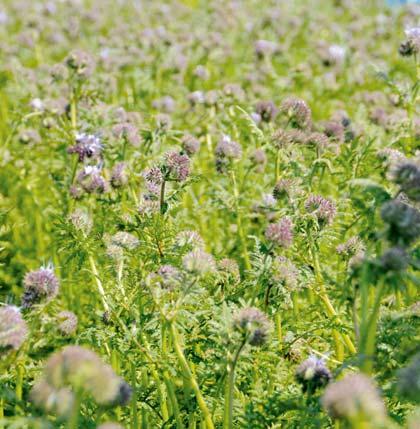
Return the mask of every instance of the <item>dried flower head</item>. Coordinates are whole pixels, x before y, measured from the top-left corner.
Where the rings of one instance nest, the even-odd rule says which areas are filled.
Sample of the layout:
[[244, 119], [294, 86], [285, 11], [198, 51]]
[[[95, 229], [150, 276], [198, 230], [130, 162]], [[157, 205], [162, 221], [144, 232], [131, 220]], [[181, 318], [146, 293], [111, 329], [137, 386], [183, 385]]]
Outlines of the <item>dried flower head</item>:
[[336, 207], [334, 203], [330, 200], [318, 195], [310, 195], [305, 202], [305, 210], [309, 213], [313, 214], [317, 218], [318, 222], [321, 227], [327, 225], [331, 224], [336, 214]]
[[296, 194], [297, 190], [297, 182], [293, 179], [280, 179], [276, 184], [273, 190], [273, 195], [276, 200], [289, 199], [293, 197]]
[[267, 240], [274, 244], [285, 248], [290, 247], [293, 241], [293, 225], [291, 219], [287, 217], [283, 217], [279, 222], [268, 225], [265, 232], [265, 236]]
[[324, 359], [320, 359], [312, 355], [307, 359], [300, 364], [296, 370], [295, 376], [297, 380], [302, 386], [303, 391], [306, 392], [312, 393], [319, 388], [324, 387], [329, 383], [332, 378], [332, 375], [329, 369], [326, 367]]
[[371, 379], [361, 373], [358, 373], [347, 376], [339, 381], [329, 384], [322, 398], [322, 402], [323, 406], [332, 417], [347, 420], [353, 420], [358, 418], [367, 419], [377, 422], [386, 419], [386, 411], [382, 400], [376, 387]]
[[32, 271], [26, 274], [23, 282], [25, 290], [22, 299], [22, 307], [27, 309], [44, 300], [49, 301], [58, 295], [59, 285], [59, 281], [53, 271], [52, 267], [42, 267], [38, 270]]
[[18, 350], [25, 340], [28, 332], [27, 324], [26, 323], [17, 307], [11, 305], [0, 307], [0, 356], [10, 350]]
[[69, 311], [61, 311], [57, 316], [57, 320], [59, 321], [58, 328], [61, 333], [66, 336], [69, 336], [75, 333], [77, 329], [78, 322], [78, 318], [77, 317], [73, 312]]
[[271, 327], [270, 322], [266, 315], [261, 311], [253, 306], [248, 308], [244, 308], [238, 311], [234, 316], [234, 328], [242, 334], [250, 345], [255, 346], [261, 346], [266, 342]]
[[221, 278], [221, 282], [224, 284], [238, 284], [241, 278], [238, 264], [235, 260], [228, 258], [224, 258], [217, 263], [218, 272]]

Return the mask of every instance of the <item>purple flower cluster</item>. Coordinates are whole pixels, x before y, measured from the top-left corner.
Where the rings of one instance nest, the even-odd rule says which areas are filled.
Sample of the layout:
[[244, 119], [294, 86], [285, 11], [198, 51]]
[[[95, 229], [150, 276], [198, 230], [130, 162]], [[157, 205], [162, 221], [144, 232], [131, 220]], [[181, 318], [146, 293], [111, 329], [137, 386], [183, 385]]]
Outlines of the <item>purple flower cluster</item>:
[[293, 224], [290, 218], [284, 217], [280, 221], [268, 225], [265, 231], [265, 235], [266, 239], [275, 245], [287, 248], [290, 247], [293, 241]]
[[318, 222], [321, 227], [327, 225], [331, 224], [336, 214], [336, 207], [334, 203], [330, 200], [318, 195], [310, 195], [305, 202], [305, 208], [307, 212], [313, 214], [317, 218]]

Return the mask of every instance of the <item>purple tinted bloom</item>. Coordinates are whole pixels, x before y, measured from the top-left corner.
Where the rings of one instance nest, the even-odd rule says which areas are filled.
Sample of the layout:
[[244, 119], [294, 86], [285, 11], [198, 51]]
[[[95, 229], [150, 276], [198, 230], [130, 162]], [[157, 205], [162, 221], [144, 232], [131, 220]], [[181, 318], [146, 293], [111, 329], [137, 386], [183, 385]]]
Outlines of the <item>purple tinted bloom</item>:
[[239, 143], [232, 141], [229, 136], [224, 135], [215, 148], [216, 164], [217, 169], [222, 172], [225, 170], [231, 160], [238, 159], [242, 156], [242, 149]]
[[314, 356], [310, 356], [310, 357], [301, 363], [297, 369], [295, 375], [297, 380], [302, 386], [304, 392], [307, 391], [313, 393], [315, 390], [328, 384], [332, 378], [332, 374], [326, 366], [324, 360], [318, 358]]
[[279, 222], [268, 225], [266, 229], [265, 234], [266, 239], [276, 245], [287, 248], [291, 246], [293, 239], [293, 225], [291, 219], [287, 217], [283, 217]]
[[27, 273], [23, 281], [25, 290], [22, 299], [22, 308], [30, 308], [34, 304], [38, 303], [42, 300], [46, 300], [48, 301], [54, 298], [58, 294], [59, 286], [59, 281], [50, 267], [43, 267], [38, 270]]
[[25, 340], [28, 332], [27, 325], [18, 308], [12, 305], [8, 305], [0, 308], [0, 356], [9, 350], [18, 350]]
[[107, 189], [107, 183], [101, 175], [101, 167], [88, 165], [84, 167], [82, 171], [80, 171], [77, 177], [77, 181], [84, 191], [88, 193], [104, 193]]
[[334, 203], [330, 200], [318, 195], [310, 195], [305, 202], [305, 208], [307, 212], [315, 215], [319, 222], [320, 226], [331, 224], [336, 214], [336, 207]]
[[186, 154], [190, 156], [195, 154], [196, 153], [197, 153], [200, 148], [200, 141], [196, 138], [193, 136], [188, 134], [182, 137], [182, 146], [183, 150]]
[[115, 188], [119, 188], [125, 186], [128, 182], [128, 178], [126, 173], [127, 165], [125, 162], [120, 162], [116, 164], [115, 164], [112, 170], [111, 175], [110, 182], [112, 187]]
[[69, 154], [75, 153], [78, 154], [80, 162], [84, 162], [85, 158], [90, 158], [94, 159], [100, 157], [103, 147], [99, 137], [95, 135], [91, 134], [85, 134], [84, 133], [76, 135], [76, 144], [67, 149]]
[[166, 171], [165, 178], [167, 180], [173, 180], [178, 182], [182, 182], [186, 180], [190, 173], [190, 160], [188, 156], [175, 152], [169, 152], [165, 154], [164, 170]]
[[61, 333], [66, 336], [69, 336], [75, 333], [77, 329], [78, 322], [78, 318], [77, 317], [73, 312], [69, 311], [61, 311], [57, 316], [58, 322], [59, 320], [58, 328]]
[[261, 101], [256, 104], [256, 109], [255, 107], [256, 112], [260, 117], [262, 121], [266, 122], [270, 122], [273, 121], [278, 113], [278, 109], [272, 101]]
[[234, 328], [240, 332], [245, 336], [248, 343], [253, 346], [262, 346], [267, 340], [270, 328], [270, 321], [264, 313], [255, 307], [249, 307], [239, 310], [234, 316]]

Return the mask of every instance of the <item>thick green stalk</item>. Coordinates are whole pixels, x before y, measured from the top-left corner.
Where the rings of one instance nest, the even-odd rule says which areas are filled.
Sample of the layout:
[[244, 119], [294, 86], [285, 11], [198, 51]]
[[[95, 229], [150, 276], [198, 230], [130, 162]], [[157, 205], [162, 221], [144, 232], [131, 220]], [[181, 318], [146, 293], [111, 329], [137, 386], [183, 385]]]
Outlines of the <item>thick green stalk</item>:
[[382, 296], [383, 297], [386, 289], [384, 281], [380, 281], [377, 287], [375, 299], [372, 311], [362, 334], [363, 339], [362, 344], [361, 352], [364, 359], [362, 365], [362, 370], [368, 374], [372, 374], [373, 370], [374, 357], [375, 349], [375, 344], [377, 325]]
[[130, 364], [131, 380], [131, 384], [133, 391], [131, 401], [131, 416], [130, 429], [139, 429], [139, 421], [137, 405], [137, 386], [136, 367], [132, 361]]
[[225, 397], [224, 414], [223, 429], [233, 429], [233, 410], [234, 394], [235, 372], [236, 367], [239, 357], [240, 353], [245, 345], [246, 341], [243, 341], [232, 358], [228, 355], [227, 374], [227, 378], [225, 386]]
[[199, 387], [196, 379], [192, 373], [190, 367], [182, 349], [180, 342], [178, 333], [174, 323], [170, 321], [170, 329], [174, 347], [177, 357], [183, 373], [189, 382], [191, 387], [195, 394], [197, 401], [199, 407], [203, 415], [207, 429], [214, 429], [214, 425], [212, 421], [212, 418]]
[[[329, 298], [324, 285], [321, 273], [318, 256], [316, 252], [312, 251], [312, 256], [314, 267], [316, 283], [319, 290], [319, 295], [325, 307], [327, 315], [331, 318], [335, 318], [340, 323], [342, 322], [338, 317], [338, 315]], [[342, 361], [343, 355], [340, 337], [339, 331], [333, 329], [333, 334], [336, 346], [337, 356], [338, 360]], [[341, 334], [342, 337], [347, 347], [352, 354], [356, 354], [356, 349], [351, 340], [347, 334]]]

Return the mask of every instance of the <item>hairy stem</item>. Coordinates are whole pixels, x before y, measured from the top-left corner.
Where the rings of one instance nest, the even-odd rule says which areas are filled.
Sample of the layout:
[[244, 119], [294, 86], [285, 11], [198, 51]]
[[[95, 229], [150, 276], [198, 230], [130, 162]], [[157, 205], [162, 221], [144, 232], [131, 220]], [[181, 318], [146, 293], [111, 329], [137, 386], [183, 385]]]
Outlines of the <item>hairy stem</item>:
[[187, 379], [191, 387], [195, 394], [197, 401], [199, 407], [204, 418], [207, 429], [214, 429], [214, 425], [212, 421], [212, 418], [199, 387], [196, 379], [191, 371], [189, 364], [185, 356], [179, 339], [179, 335], [176, 328], [175, 324], [172, 322], [170, 322], [170, 327], [173, 343], [178, 360], [181, 367], [184, 375]]

